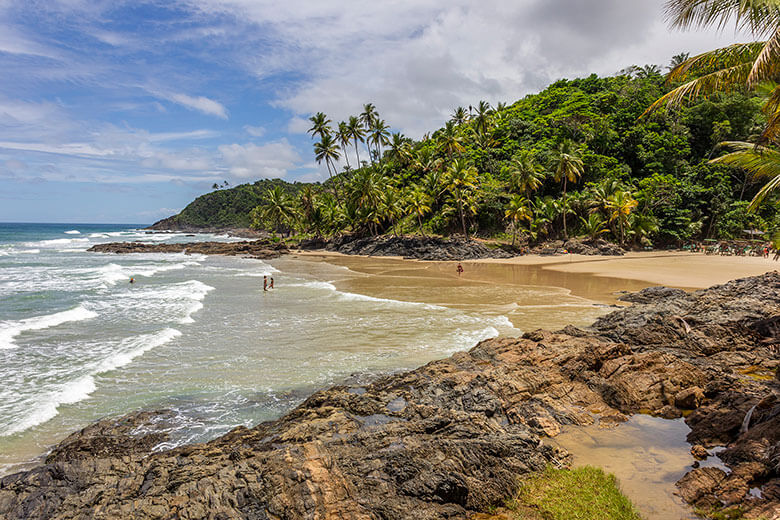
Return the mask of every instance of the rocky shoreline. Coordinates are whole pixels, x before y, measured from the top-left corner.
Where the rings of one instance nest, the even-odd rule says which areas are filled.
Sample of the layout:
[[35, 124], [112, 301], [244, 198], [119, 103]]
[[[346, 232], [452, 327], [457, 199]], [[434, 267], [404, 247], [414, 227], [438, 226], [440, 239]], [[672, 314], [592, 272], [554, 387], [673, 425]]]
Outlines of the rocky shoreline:
[[747, 518], [779, 518], [780, 510], [780, 274], [770, 273], [691, 293], [672, 289], [652, 288], [624, 297], [635, 304], [599, 319], [590, 329], [537, 330], [516, 339], [492, 339], [466, 351], [406, 373], [383, 377], [365, 386], [339, 386], [317, 392], [282, 418], [249, 428], [240, 427], [210, 442], [157, 452], [153, 448], [166, 440], [167, 412], [141, 412], [102, 421], [64, 439], [39, 467], [0, 479], [0, 518], [235, 518], [260, 519], [329, 518], [367, 519], [394, 518], [434, 519], [466, 517], [501, 504], [517, 490], [518, 478], [549, 465], [566, 466], [569, 455], [544, 443], [543, 438], [557, 435], [563, 425], [618, 424], [634, 412], [685, 418], [697, 456], [706, 458], [713, 447], [725, 447], [718, 455], [729, 471], [705, 465], [691, 469], [678, 483], [680, 496], [703, 511], [741, 510]]

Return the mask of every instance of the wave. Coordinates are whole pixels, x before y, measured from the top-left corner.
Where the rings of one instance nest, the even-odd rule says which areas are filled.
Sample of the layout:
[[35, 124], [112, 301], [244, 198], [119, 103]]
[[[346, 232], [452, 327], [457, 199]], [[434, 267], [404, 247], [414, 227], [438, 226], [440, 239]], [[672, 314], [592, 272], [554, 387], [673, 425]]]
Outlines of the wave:
[[130, 277], [135, 277], [139, 276], [150, 277], [158, 273], [183, 269], [187, 267], [196, 266], [200, 264], [195, 261], [185, 261], [185, 262], [161, 264], [146, 264], [127, 266], [121, 266], [117, 264], [110, 263], [100, 267], [95, 270], [99, 276], [101, 281], [108, 285], [114, 285], [121, 280], [129, 280]]
[[87, 374], [66, 383], [57, 386], [47, 392], [42, 393], [31, 407], [25, 417], [5, 430], [1, 435], [10, 435], [21, 432], [50, 420], [58, 414], [58, 408], [65, 404], [73, 404], [87, 399], [97, 388], [94, 376], [120, 368], [128, 364], [133, 360], [146, 352], [164, 344], [181, 335], [181, 331], [171, 328], [167, 328], [158, 332], [126, 339], [121, 342], [117, 349], [117, 353], [101, 361], [92, 367]]
[[65, 231], [64, 234], [75, 235], [81, 234], [80, 231], [76, 230], [68, 230], [70, 231]]
[[12, 340], [17, 336], [26, 331], [39, 330], [57, 326], [64, 323], [69, 322], [87, 320], [95, 317], [99, 314], [87, 309], [82, 304], [72, 309], [53, 314], [23, 319], [16, 321], [10, 321], [0, 322], [0, 349], [8, 349], [18, 347]]
[[60, 239], [56, 239], [44, 240], [37, 242], [27, 243], [27, 245], [32, 246], [44, 246], [44, 247], [60, 245], [64, 245], [80, 243], [85, 243], [89, 242], [89, 238], [62, 238]]

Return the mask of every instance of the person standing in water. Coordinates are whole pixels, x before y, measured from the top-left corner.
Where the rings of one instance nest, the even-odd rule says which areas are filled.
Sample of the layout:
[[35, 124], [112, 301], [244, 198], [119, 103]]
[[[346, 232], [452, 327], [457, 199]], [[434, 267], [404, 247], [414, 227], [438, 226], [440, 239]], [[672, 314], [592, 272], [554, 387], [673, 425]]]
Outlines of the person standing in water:
[[129, 281], [130, 284], [133, 284], [134, 283], [134, 279], [132, 276]]
[[268, 279], [267, 275], [264, 275], [263, 288], [264, 292], [267, 292], [268, 288]]
[[269, 288], [272, 289], [274, 288], [274, 278], [272, 277], [270, 277], [270, 283]]

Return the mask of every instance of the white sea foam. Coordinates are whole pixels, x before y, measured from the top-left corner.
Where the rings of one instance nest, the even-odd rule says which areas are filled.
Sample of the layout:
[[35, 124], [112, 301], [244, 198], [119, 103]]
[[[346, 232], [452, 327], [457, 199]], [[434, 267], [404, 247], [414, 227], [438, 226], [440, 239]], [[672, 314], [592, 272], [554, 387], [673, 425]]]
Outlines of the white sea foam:
[[26, 243], [28, 244], [26, 245], [34, 247], [37, 246], [42, 246], [46, 247], [62, 245], [70, 245], [78, 243], [85, 243], [89, 242], [89, 238], [63, 238], [57, 239], [44, 240], [37, 242]]
[[66, 234], [72, 235], [76, 235], [81, 234], [80, 231], [76, 230], [69, 230], [64, 232]]
[[71, 322], [85, 320], [96, 317], [97, 313], [87, 309], [82, 304], [72, 309], [49, 315], [28, 318], [16, 321], [8, 321], [0, 322], [0, 349], [6, 349], [18, 347], [12, 340], [22, 333], [27, 331], [44, 329], [57, 326], [67, 322]]
[[20, 250], [16, 252], [19, 254], [38, 254], [40, 253], [40, 249], [27, 249], [25, 250]]
[[128, 364], [146, 352], [164, 344], [181, 335], [181, 331], [171, 328], [167, 328], [158, 332], [130, 338], [121, 341], [114, 354], [93, 365], [87, 374], [62, 384], [54, 386], [48, 390], [41, 392], [27, 409], [27, 413], [22, 418], [0, 433], [2, 435], [10, 435], [21, 432], [51, 419], [58, 414], [58, 408], [64, 404], [73, 404], [87, 399], [96, 389], [95, 375], [115, 370]]

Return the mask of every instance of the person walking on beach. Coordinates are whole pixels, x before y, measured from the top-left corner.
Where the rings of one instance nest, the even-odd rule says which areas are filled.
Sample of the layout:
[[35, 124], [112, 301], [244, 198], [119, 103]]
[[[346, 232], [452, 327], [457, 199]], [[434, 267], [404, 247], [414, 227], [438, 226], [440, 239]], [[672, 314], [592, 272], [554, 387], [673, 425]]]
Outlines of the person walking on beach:
[[456, 271], [457, 269], [458, 276], [462, 276], [461, 275], [464, 271], [463, 267], [462, 267], [461, 263], [458, 263], [457, 267]]
[[274, 288], [274, 278], [272, 277], [270, 277], [270, 283], [269, 288], [272, 289]]
[[268, 279], [267, 275], [264, 275], [263, 289], [265, 293], [268, 289]]

